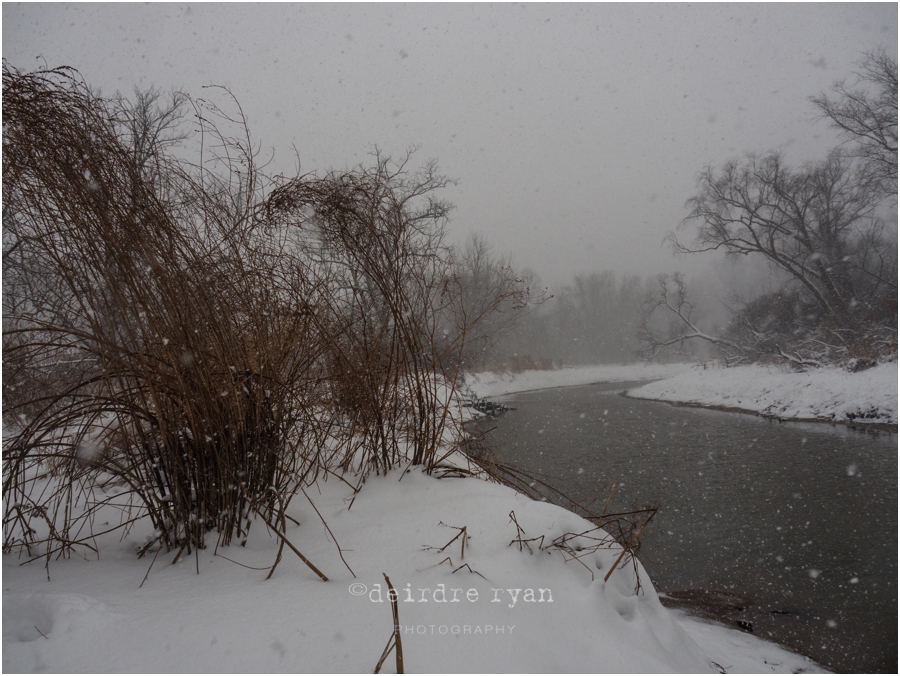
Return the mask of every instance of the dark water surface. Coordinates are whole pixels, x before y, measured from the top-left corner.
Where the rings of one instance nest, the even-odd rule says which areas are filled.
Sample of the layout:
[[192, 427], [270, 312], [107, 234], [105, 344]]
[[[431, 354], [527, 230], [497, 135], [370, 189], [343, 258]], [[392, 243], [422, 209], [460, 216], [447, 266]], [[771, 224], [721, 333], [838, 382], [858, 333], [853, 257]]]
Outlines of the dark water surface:
[[749, 415], [683, 407], [625, 398], [617, 393], [638, 383], [614, 383], [536, 391], [503, 397], [502, 402], [515, 408], [496, 421], [482, 422], [499, 458], [523, 469], [552, 477], [547, 482], [577, 500], [593, 494], [603, 483], [618, 482], [609, 511], [656, 504], [661, 509], [643, 535], [640, 559], [659, 592], [722, 591], [752, 600], [751, 607], [722, 615], [727, 619], [751, 622], [756, 635], [782, 643], [836, 671], [897, 673], [897, 501], [898, 441], [896, 433], [859, 432], [844, 427], [809, 423], [780, 423]]

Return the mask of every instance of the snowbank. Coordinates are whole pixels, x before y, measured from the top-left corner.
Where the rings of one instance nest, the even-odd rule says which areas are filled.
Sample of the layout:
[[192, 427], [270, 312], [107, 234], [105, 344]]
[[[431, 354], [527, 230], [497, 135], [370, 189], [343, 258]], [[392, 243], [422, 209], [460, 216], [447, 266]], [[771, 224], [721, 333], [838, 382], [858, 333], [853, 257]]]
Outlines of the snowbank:
[[466, 375], [466, 384], [479, 398], [485, 398], [539, 389], [609, 382], [627, 382], [668, 378], [693, 368], [691, 364], [677, 363], [679, 364], [659, 364], [603, 365], [579, 367], [568, 367], [558, 370], [533, 370], [516, 373], [505, 373], [485, 372]]
[[[407, 672], [715, 672], [714, 663], [754, 672], [816, 670], [814, 663], [736, 631], [710, 627], [664, 609], [642, 569], [643, 594], [635, 596], [632, 566], [614, 571], [607, 584], [602, 579], [619, 553], [615, 545], [566, 562], [560, 551], [532, 545], [533, 553], [510, 544], [517, 532], [509, 516], [512, 511], [528, 538], [544, 536], [545, 545], [560, 535], [592, 529], [592, 524], [556, 506], [527, 499], [508, 488], [476, 479], [435, 479], [414, 471], [370, 478], [348, 511], [352, 488], [334, 478], [310, 493], [357, 577], [346, 570], [314, 509], [301, 494], [289, 512], [303, 525], [288, 528], [288, 538], [331, 579], [324, 583], [288, 549], [271, 580], [264, 580], [278, 548], [261, 523], [254, 524], [247, 547], [209, 548], [170, 566], [173, 554], [161, 554], [142, 585], [150, 561], [135, 559], [135, 548], [150, 532], [142, 523], [121, 543], [116, 532], [99, 538], [101, 559], [51, 561], [49, 582], [41, 561], [22, 566], [14, 555], [3, 556], [3, 671], [8, 672], [372, 672], [392, 632], [393, 624], [383, 571], [400, 593], [399, 622]], [[452, 527], [466, 528], [465, 552], [461, 537], [441, 551], [460, 531]], [[381, 670], [394, 671], [393, 653]]]
[[841, 422], [897, 424], [898, 364], [891, 362], [855, 374], [836, 368], [824, 368], [802, 373], [788, 372], [775, 367], [749, 366], [704, 369], [696, 367], [687, 372], [628, 391], [628, 397], [737, 409], [779, 418]]

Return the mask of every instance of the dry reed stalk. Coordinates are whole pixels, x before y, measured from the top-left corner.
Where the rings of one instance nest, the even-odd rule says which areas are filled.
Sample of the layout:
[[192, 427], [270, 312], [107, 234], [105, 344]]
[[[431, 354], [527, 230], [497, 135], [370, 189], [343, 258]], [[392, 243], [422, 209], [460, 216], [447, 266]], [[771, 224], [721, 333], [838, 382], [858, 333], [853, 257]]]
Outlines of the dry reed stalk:
[[448, 548], [454, 542], [461, 537], [462, 538], [461, 542], [460, 559], [464, 561], [465, 555], [465, 546], [467, 538], [467, 527], [460, 527], [450, 526], [440, 521], [438, 525], [455, 529], [459, 531], [452, 539], [443, 546], [439, 548], [428, 546], [423, 546], [423, 550], [435, 550], [439, 552], [442, 552]]
[[509, 546], [515, 543], [518, 544], [520, 552], [523, 551], [523, 546], [528, 548], [529, 552], [533, 553], [529, 543], [532, 542], [539, 542], [539, 549], [543, 549], [544, 535], [532, 538], [525, 538], [521, 537], [526, 534], [524, 530], [519, 524], [514, 511], [511, 511], [509, 515], [512, 523], [516, 526], [517, 532], [517, 537], [510, 541]]
[[607, 582], [612, 573], [618, 566], [623, 557], [628, 553], [631, 552], [633, 558], [633, 548], [641, 533], [655, 515], [656, 510], [654, 509], [640, 527], [635, 532], [628, 544], [622, 551], [614, 564], [607, 572], [604, 578], [604, 582]]
[[468, 569], [470, 573], [478, 575], [487, 581], [487, 579], [479, 572], [471, 568], [469, 564], [464, 564], [450, 572], [452, 574], [464, 568]]
[[355, 574], [346, 561], [343, 556], [343, 551], [333, 533], [325, 520], [312, 500], [306, 492], [301, 487], [301, 491], [307, 499], [320, 519], [323, 525], [337, 548], [339, 556], [346, 567], [353, 577], [356, 578]]
[[402, 648], [402, 644], [400, 633], [399, 615], [397, 601], [398, 594], [385, 573], [383, 573], [389, 591], [388, 595], [390, 599], [392, 612], [393, 624], [393, 631], [381, 656], [375, 668], [373, 673], [378, 674], [384, 662], [389, 655], [392, 649], [395, 651], [396, 667], [396, 673], [400, 674], [405, 673], [404, 668]]

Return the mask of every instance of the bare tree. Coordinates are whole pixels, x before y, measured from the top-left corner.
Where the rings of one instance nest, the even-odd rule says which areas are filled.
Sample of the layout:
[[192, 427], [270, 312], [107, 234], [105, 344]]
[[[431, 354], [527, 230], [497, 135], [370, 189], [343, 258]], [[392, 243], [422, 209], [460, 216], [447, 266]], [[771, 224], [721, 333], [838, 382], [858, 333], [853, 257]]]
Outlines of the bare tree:
[[[801, 367], [867, 352], [873, 343], [896, 351], [897, 241], [878, 216], [885, 196], [897, 196], [897, 62], [883, 50], [867, 54], [853, 83], [838, 82], [833, 88], [834, 99], [824, 94], [811, 100], [847, 139], [843, 147], [833, 150], [824, 161], [808, 163], [798, 168], [788, 167], [779, 153], [750, 154], [717, 168], [709, 167], [699, 176], [699, 192], [686, 203], [690, 211], [680, 227], [693, 226], [694, 240], [688, 243], [672, 232], [668, 238], [677, 252], [690, 253], [719, 250], [730, 256], [760, 256], [789, 279], [784, 287], [737, 310], [723, 339], [710, 340], [692, 324], [682, 282], [674, 277], [674, 293], [663, 279], [650, 309], [666, 308], [680, 325], [668, 339], [655, 338], [647, 332], [652, 357], [662, 348], [691, 337], [708, 340], [725, 352], [738, 350], [742, 356], [756, 360], [772, 353]], [[872, 353], [864, 358], [874, 364]]]
[[[481, 235], [473, 232], [462, 249], [454, 251], [454, 275], [459, 286], [458, 316], [452, 320], [455, 325], [471, 324], [468, 332], [466, 349], [463, 358], [467, 365], [480, 361], [482, 356], [515, 325], [522, 315], [519, 311], [528, 303], [540, 303], [543, 297], [529, 291], [532, 280], [519, 276], [514, 269], [510, 256], [500, 256], [494, 253], [492, 245]], [[505, 299], [502, 303], [495, 302], [499, 296]]]
[[834, 150], [824, 162], [807, 164], [797, 171], [787, 167], [778, 153], [773, 153], [760, 157], [753, 155], [728, 163], [719, 170], [709, 168], [700, 176], [700, 192], [688, 201], [691, 211], [681, 225], [697, 224], [696, 236], [693, 244], [685, 244], [673, 234], [669, 238], [678, 252], [690, 253], [722, 249], [727, 255], [760, 255], [787, 274], [809, 294], [825, 316], [840, 329], [851, 329], [862, 312], [877, 305], [883, 295], [896, 287], [896, 256], [890, 243], [885, 239], [883, 223], [876, 218], [878, 184], [870, 175], [856, 171], [844, 153]]
[[681, 357], [696, 358], [695, 354], [687, 351], [689, 343], [704, 342], [715, 346], [729, 364], [739, 363], [746, 358], [746, 350], [744, 346], [733, 341], [707, 332], [698, 327], [698, 323], [694, 316], [695, 308], [688, 295], [685, 281], [679, 272], [672, 275], [658, 275], [656, 282], [656, 287], [648, 292], [640, 327], [640, 336], [645, 346], [641, 354], [648, 362], [658, 358], [665, 352], [672, 351]]
[[143, 171], [147, 180], [158, 189], [158, 182], [162, 173], [156, 163], [170, 147], [188, 138], [188, 132], [181, 128], [185, 117], [188, 98], [185, 94], [175, 90], [165, 93], [153, 86], [143, 89], [135, 86], [131, 100], [120, 93], [116, 96], [113, 111], [125, 145], [130, 149], [135, 165]]
[[839, 81], [832, 88], [833, 96], [824, 93], [816, 97], [811, 97], [811, 101], [832, 124], [839, 129], [852, 147], [851, 154], [860, 158], [869, 172], [878, 178], [886, 194], [897, 196], [898, 144], [897, 132], [898, 100], [897, 62], [883, 48], [866, 54], [853, 82]]

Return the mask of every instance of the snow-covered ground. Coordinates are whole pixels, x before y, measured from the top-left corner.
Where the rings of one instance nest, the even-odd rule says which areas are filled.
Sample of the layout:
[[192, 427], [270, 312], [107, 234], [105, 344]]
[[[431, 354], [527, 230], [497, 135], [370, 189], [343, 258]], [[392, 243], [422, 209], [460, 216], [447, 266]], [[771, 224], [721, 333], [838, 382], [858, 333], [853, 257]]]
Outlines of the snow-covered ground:
[[[278, 541], [257, 521], [246, 547], [210, 548], [172, 565], [173, 553], [161, 553], [147, 576], [150, 557], [138, 561], [135, 551], [150, 535], [150, 523], [140, 523], [122, 540], [115, 532], [97, 538], [100, 555], [50, 562], [48, 581], [42, 560], [20, 566], [22, 559], [8, 553], [3, 560], [3, 670], [9, 672], [369, 672], [374, 668], [394, 629], [384, 572], [399, 592], [399, 622], [405, 668], [411, 672], [707, 672], [752, 673], [822, 671], [815, 663], [753, 636], [664, 608], [641, 567], [642, 592], [636, 596], [632, 566], [621, 567], [603, 580], [622, 549], [613, 543], [591, 552], [589, 539], [580, 564], [550, 544], [558, 537], [592, 530], [594, 525], [556, 506], [531, 500], [508, 488], [478, 479], [435, 479], [417, 469], [370, 477], [348, 510], [353, 489], [333, 477], [309, 493], [343, 551], [350, 573], [312, 505], [300, 494], [288, 511], [301, 525], [288, 528], [287, 537], [331, 579], [325, 583], [288, 549], [271, 580], [264, 580], [276, 556]], [[467, 384], [479, 398], [566, 385], [663, 379], [631, 391], [632, 396], [737, 408], [786, 417], [844, 420], [868, 413], [874, 421], [896, 423], [897, 364], [886, 364], [856, 375], [829, 369], [799, 375], [761, 367], [706, 370], [682, 364], [659, 366], [604, 366], [500, 375], [489, 373], [467, 377]], [[532, 547], [520, 550], [512, 512]], [[392, 653], [381, 668], [384, 673], [396, 669]]]
[[800, 373], [777, 367], [752, 365], [727, 368], [710, 368], [689, 364], [572, 367], [554, 371], [526, 371], [514, 374], [481, 373], [468, 375], [466, 383], [478, 397], [486, 398], [539, 389], [604, 382], [651, 380], [657, 381], [627, 391], [631, 397], [741, 410], [784, 419], [817, 420], [839, 422], [897, 424], [898, 366], [896, 361], [853, 374], [840, 368], [823, 368]]
[[785, 419], [815, 420], [841, 422], [897, 424], [898, 380], [898, 366], [896, 361], [853, 374], [838, 368], [824, 368], [798, 373], [772, 367], [751, 365], [728, 368], [693, 369], [670, 378], [629, 390], [628, 395], [632, 397], [737, 409]]
[[[100, 559], [51, 561], [48, 578], [41, 561], [22, 566], [14, 555], [3, 556], [3, 671], [10, 672], [372, 672], [394, 628], [383, 572], [399, 592], [399, 620], [405, 669], [410, 672], [716, 672], [718, 663], [731, 673], [819, 671], [816, 665], [773, 644], [665, 609], [642, 570], [643, 593], [635, 596], [632, 566], [616, 570], [605, 584], [603, 578], [621, 550], [616, 545], [586, 554], [582, 565], [548, 546], [556, 537], [592, 529], [594, 525], [559, 507], [531, 500], [505, 487], [474, 478], [437, 480], [415, 470], [371, 477], [348, 510], [352, 489], [334, 478], [310, 493], [356, 576], [344, 567], [317, 514], [301, 494], [289, 511], [303, 525], [289, 527], [287, 537], [331, 579], [324, 583], [288, 549], [271, 580], [265, 580], [278, 546], [257, 521], [247, 547], [208, 548], [171, 566], [172, 554], [161, 554], [141, 587], [150, 560], [136, 560], [135, 548], [149, 533], [149, 524], [141, 524], [122, 542], [115, 533], [99, 538]], [[517, 535], [511, 511], [529, 539], [544, 536], [544, 550], [533, 540], [530, 552], [511, 543]], [[381, 671], [394, 672], [395, 662], [391, 653]], [[461, 537], [450, 543], [464, 526], [467, 534], [464, 553]]]
[[567, 367], [557, 370], [531, 370], [514, 373], [483, 372], [467, 375], [465, 383], [479, 398], [489, 398], [514, 393], [549, 388], [609, 382], [628, 382], [668, 378], [691, 369], [693, 364], [676, 363], [678, 364], [660, 364], [602, 365], [578, 367]]

